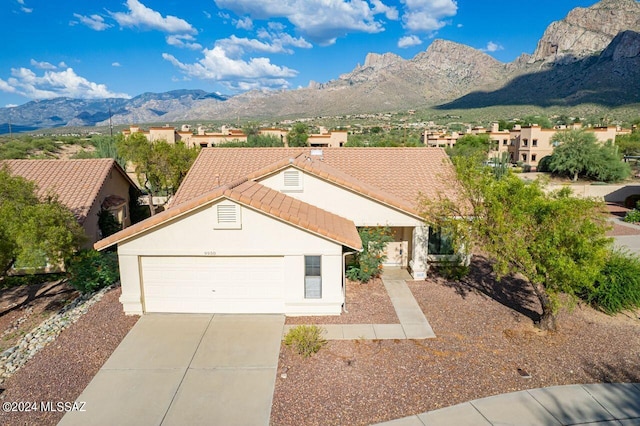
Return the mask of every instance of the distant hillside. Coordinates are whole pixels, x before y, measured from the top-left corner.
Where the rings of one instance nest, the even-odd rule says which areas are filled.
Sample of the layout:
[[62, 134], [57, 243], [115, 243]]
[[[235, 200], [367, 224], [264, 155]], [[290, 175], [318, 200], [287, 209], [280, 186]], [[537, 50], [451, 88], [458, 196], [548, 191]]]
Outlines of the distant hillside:
[[640, 3], [635, 0], [603, 0], [588, 8], [574, 8], [565, 19], [550, 24], [532, 54], [524, 54], [512, 63], [501, 63], [485, 53], [467, 46], [444, 40], [434, 40], [427, 50], [407, 60], [391, 53], [367, 55], [363, 64], [333, 80], [323, 83], [311, 82], [308, 88], [279, 91], [253, 91], [230, 97], [197, 90], [180, 90], [163, 93], [146, 93], [130, 99], [83, 100], [62, 98], [32, 102], [10, 109], [0, 108], [0, 130], [7, 128], [10, 120], [14, 129], [67, 126], [103, 125], [108, 123], [110, 108], [113, 124], [248, 118], [276, 118], [382, 112], [432, 107], [438, 105], [442, 108], [478, 108], [497, 105], [571, 106], [590, 103], [606, 106], [619, 106], [640, 102]]

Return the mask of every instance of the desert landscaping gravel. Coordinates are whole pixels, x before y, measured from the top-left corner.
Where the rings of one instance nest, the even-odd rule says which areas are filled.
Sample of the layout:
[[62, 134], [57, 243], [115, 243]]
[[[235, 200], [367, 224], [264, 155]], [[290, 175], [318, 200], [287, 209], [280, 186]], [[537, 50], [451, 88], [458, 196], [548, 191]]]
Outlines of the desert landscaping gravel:
[[[120, 287], [107, 291], [102, 299], [94, 305], [82, 316], [80, 320], [63, 331], [54, 341], [39, 352], [2, 385], [3, 390], [0, 396], [0, 403], [13, 402], [54, 402], [73, 402], [77, 398], [138, 319], [134, 316], [125, 316], [119, 303]], [[56, 425], [65, 412], [8, 412], [0, 411], [0, 425]]]
[[[408, 284], [437, 335], [436, 339], [376, 341], [331, 341], [313, 357], [304, 359], [284, 346], [281, 351], [271, 418], [272, 425], [362, 425], [394, 419], [501, 393], [555, 385], [602, 382], [640, 382], [640, 313], [628, 313], [610, 317], [581, 304], [562, 312], [559, 319], [560, 329], [554, 333], [541, 332], [532, 325], [538, 306], [527, 285], [520, 281], [496, 283], [485, 265], [474, 268], [474, 275], [464, 283], [456, 283], [437, 278]], [[532, 378], [523, 378], [520, 372], [529, 374]]]

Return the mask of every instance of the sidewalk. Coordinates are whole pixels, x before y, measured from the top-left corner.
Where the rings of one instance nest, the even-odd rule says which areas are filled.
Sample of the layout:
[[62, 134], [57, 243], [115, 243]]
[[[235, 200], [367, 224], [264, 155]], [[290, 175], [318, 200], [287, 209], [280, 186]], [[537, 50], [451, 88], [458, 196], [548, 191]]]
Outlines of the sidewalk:
[[[401, 324], [359, 324], [337, 325], [333, 324], [318, 325], [326, 330], [325, 339], [330, 340], [347, 340], [366, 339], [370, 340], [377, 339], [383, 340], [402, 339], [423, 339], [436, 337], [428, 321], [407, 285], [405, 281], [412, 279], [406, 270], [389, 268], [383, 272], [382, 280]], [[292, 328], [297, 325], [285, 325], [283, 336]]]
[[458, 426], [506, 425], [531, 426], [546, 425], [640, 425], [640, 384], [619, 383], [617, 384], [596, 384], [557, 386], [498, 395], [387, 422], [377, 424], [381, 426], [435, 426], [454, 425]]
[[[640, 235], [625, 235], [623, 236], [614, 236], [614, 246], [623, 249], [625, 249], [640, 256]], [[609, 221], [617, 225], [638, 230], [640, 230], [640, 225], [625, 222], [618, 218], [610, 218]]]

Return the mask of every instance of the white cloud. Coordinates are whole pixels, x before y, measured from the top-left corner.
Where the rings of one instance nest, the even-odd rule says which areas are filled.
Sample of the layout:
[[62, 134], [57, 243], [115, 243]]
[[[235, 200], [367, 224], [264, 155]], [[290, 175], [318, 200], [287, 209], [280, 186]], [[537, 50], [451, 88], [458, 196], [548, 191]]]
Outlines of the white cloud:
[[103, 17], [97, 14], [89, 15], [91, 16], [86, 16], [75, 13], [72, 15], [79, 20], [79, 22], [83, 24], [96, 31], [102, 31], [114, 26], [105, 22]]
[[398, 43], [397, 44], [399, 48], [405, 48], [414, 46], [422, 44], [422, 40], [418, 37], [414, 35], [410, 35], [412, 36], [405, 36], [399, 39]]
[[388, 19], [397, 18], [397, 11], [392, 7], [388, 7], [379, 0], [372, 0], [373, 6], [366, 0], [290, 0], [286, 1], [278, 0], [266, 0], [258, 2], [254, 0], [214, 0], [218, 8], [230, 10], [240, 16], [248, 16], [254, 19], [285, 18], [301, 33], [307, 38], [321, 44], [333, 44], [338, 37], [344, 36], [350, 32], [378, 33], [384, 30], [383, 24], [376, 19], [376, 15], [385, 15]]
[[212, 15], [208, 12], [207, 11], [203, 11], [204, 16], [208, 19], [211, 19]]
[[19, 94], [30, 99], [48, 99], [58, 97], [85, 98], [106, 98], [119, 97], [130, 98], [130, 96], [124, 93], [117, 93], [109, 91], [106, 85], [92, 82], [76, 74], [72, 68], [68, 68], [62, 71], [45, 71], [44, 75], [38, 76], [31, 70], [27, 68], [14, 68], [10, 71], [12, 76], [7, 80], [0, 79], [0, 90], [6, 92]]
[[457, 2], [454, 0], [401, 0], [405, 7], [404, 13], [402, 19], [404, 28], [416, 32], [431, 32], [436, 31], [446, 25], [445, 18], [455, 16], [457, 12]]
[[194, 50], [202, 49], [202, 45], [196, 42], [194, 37], [188, 34], [183, 34], [181, 35], [168, 35], [166, 38], [166, 42], [170, 45], [181, 48], [186, 48]]
[[44, 61], [40, 62], [35, 60], [36, 59], [31, 59], [30, 62], [31, 66], [33, 66], [40, 69], [47, 70], [54, 70], [58, 68], [54, 65], [48, 62]]
[[59, 68], [68, 68], [68, 65], [63, 61], [61, 61], [58, 65]]
[[21, 10], [25, 13], [31, 13], [33, 12], [33, 8], [21, 7]]
[[6, 103], [5, 108], [14, 108], [19, 106], [16, 104], [7, 104]]
[[391, 20], [398, 20], [398, 12], [396, 7], [390, 7], [384, 4], [379, 0], [370, 0], [374, 7], [374, 14], [384, 13], [387, 18]]
[[114, 62], [110, 65], [112, 65], [112, 67], [121, 67], [121, 64], [118, 62]]
[[275, 31], [282, 31], [286, 28], [285, 25], [279, 22], [276, 22], [272, 21], [267, 24], [269, 29]]
[[251, 30], [253, 27], [253, 22], [249, 17], [245, 17], [238, 20], [234, 20], [233, 22], [236, 27], [236, 28], [240, 29]]
[[248, 90], [256, 88], [276, 88], [288, 87], [287, 78], [291, 78], [297, 75], [297, 71], [286, 67], [282, 67], [272, 64], [269, 58], [261, 57], [246, 60], [229, 55], [222, 46], [217, 45], [212, 49], [203, 50], [204, 57], [192, 64], [186, 64], [181, 62], [172, 55], [163, 52], [163, 58], [170, 62], [188, 76], [200, 79], [217, 81], [234, 90]]
[[119, 23], [121, 27], [136, 27], [149, 28], [171, 33], [197, 33], [194, 27], [186, 21], [180, 18], [174, 16], [168, 15], [164, 17], [158, 12], [145, 6], [137, 0], [127, 0], [126, 4], [129, 10], [129, 13], [121, 12], [110, 12], [111, 16]]
[[457, 23], [457, 28], [462, 28], [463, 26], [463, 24], [459, 23], [458, 25]]
[[493, 42], [494, 41], [489, 41], [486, 46], [485, 48], [478, 49], [484, 52], [494, 52], [502, 50], [505, 48], [501, 45]]

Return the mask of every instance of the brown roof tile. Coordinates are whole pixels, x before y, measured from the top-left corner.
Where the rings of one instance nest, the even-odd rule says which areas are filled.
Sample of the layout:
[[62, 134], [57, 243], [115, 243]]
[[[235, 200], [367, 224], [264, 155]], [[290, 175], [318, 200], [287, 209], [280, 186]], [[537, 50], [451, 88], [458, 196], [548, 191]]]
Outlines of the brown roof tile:
[[[454, 173], [446, 153], [440, 148], [342, 148], [322, 148], [322, 157], [310, 156], [312, 148], [209, 148], [203, 149], [175, 196], [172, 205], [177, 205], [226, 183], [245, 177], [255, 179], [284, 168], [290, 163], [337, 184], [342, 185], [362, 194], [402, 209], [412, 214], [416, 213], [420, 196], [435, 197], [440, 193], [448, 193], [453, 191], [453, 184], [449, 187], [444, 187], [443, 182], [454, 182]], [[304, 163], [305, 158], [312, 158], [312, 162]]]
[[362, 248], [359, 235], [353, 222], [347, 219], [292, 198], [262, 185], [258, 182], [242, 179], [226, 185], [186, 202], [175, 206], [144, 221], [129, 227], [96, 243], [94, 247], [100, 250], [133, 237], [209, 203], [214, 202], [222, 198], [227, 198], [251, 207], [296, 226], [329, 239], [338, 243], [357, 250]]
[[113, 159], [79, 159], [77, 160], [9, 160], [1, 161], [0, 166], [5, 163], [13, 175], [21, 176], [37, 184], [39, 196], [43, 197], [52, 192], [57, 196], [59, 201], [73, 212], [77, 219], [82, 224], [96, 199], [110, 172], [115, 167], [126, 179], [130, 180]]

